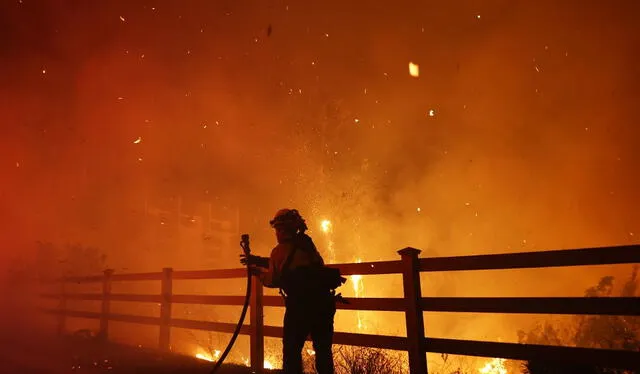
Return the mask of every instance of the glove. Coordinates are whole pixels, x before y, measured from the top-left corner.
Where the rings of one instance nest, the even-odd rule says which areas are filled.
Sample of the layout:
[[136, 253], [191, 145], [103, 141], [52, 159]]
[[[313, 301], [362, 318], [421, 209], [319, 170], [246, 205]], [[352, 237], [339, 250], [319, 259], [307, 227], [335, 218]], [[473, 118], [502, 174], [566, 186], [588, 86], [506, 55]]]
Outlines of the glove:
[[334, 296], [336, 303], [346, 304], [350, 304], [350, 302], [345, 299], [341, 294], [342, 293], [339, 293]]
[[266, 268], [270, 267], [269, 266], [269, 258], [257, 256], [249, 254], [248, 256], [244, 254], [243, 254], [241, 255], [240, 256], [240, 263], [245, 266], [247, 265], [252, 266], [256, 266]]

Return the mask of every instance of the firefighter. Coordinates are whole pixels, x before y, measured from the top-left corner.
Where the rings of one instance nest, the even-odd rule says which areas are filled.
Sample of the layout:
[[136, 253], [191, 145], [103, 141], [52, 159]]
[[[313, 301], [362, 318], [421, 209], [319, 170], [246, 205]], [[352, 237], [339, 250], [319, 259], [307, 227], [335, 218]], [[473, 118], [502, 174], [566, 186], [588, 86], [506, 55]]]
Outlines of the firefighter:
[[296, 209], [283, 209], [278, 211], [269, 224], [274, 228], [278, 244], [272, 251], [269, 259], [251, 255], [242, 260], [243, 264], [249, 263], [254, 273], [258, 276], [265, 287], [278, 288], [285, 299], [286, 308], [283, 325], [283, 372], [289, 374], [302, 374], [302, 350], [306, 339], [310, 334], [315, 352], [316, 369], [319, 374], [332, 374], [334, 370], [332, 351], [332, 343], [334, 328], [334, 317], [336, 310], [336, 300], [335, 289], [347, 280], [341, 277], [338, 270], [325, 267], [323, 259], [316, 248], [312, 239], [304, 232], [308, 229], [304, 220]]

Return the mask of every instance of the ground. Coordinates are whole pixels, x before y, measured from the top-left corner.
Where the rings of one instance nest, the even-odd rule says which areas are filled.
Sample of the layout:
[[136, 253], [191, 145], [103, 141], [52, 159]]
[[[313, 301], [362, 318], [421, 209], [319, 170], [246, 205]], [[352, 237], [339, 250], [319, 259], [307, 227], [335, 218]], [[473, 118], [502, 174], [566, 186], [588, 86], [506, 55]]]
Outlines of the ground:
[[[130, 374], [144, 374], [148, 373], [159, 374], [201, 374], [209, 373], [212, 368], [211, 363], [187, 357], [170, 354], [163, 354], [157, 351], [147, 350], [141, 348], [68, 337], [64, 338], [33, 336], [29, 339], [24, 339], [24, 335], [20, 336], [3, 334], [0, 341], [0, 374], [60, 374], [64, 373], [75, 374], [101, 373]], [[223, 365], [218, 374], [245, 374], [252, 372], [245, 366]]]

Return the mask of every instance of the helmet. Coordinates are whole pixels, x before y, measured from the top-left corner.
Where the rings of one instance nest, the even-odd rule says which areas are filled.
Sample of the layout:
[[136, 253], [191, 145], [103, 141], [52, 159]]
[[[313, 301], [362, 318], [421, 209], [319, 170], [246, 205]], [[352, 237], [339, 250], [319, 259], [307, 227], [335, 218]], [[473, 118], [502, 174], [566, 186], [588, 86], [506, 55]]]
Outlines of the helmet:
[[307, 227], [305, 221], [296, 209], [282, 209], [277, 211], [273, 219], [269, 222], [272, 227], [281, 226], [285, 225], [297, 231], [303, 232], [307, 230]]

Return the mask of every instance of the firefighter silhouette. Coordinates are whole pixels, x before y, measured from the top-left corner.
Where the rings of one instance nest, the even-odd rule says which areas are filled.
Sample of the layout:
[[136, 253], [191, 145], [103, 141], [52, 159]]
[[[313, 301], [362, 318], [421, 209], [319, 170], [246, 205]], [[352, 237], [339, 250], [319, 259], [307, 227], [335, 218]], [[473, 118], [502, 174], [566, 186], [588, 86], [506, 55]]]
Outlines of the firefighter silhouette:
[[302, 374], [302, 350], [307, 336], [311, 337], [315, 353], [316, 370], [320, 374], [332, 374], [334, 370], [332, 351], [332, 342], [334, 330], [334, 317], [336, 310], [336, 300], [341, 300], [340, 294], [335, 295], [335, 289], [347, 280], [340, 276], [339, 270], [324, 266], [324, 261], [312, 240], [305, 232], [307, 228], [305, 221], [296, 209], [282, 209], [276, 213], [270, 224], [274, 229], [278, 244], [273, 249], [269, 258], [251, 255], [240, 260], [243, 264], [250, 263], [253, 274], [258, 275], [264, 286], [272, 288], [279, 288], [281, 294], [285, 299], [285, 313], [283, 327], [283, 372], [289, 374]]

